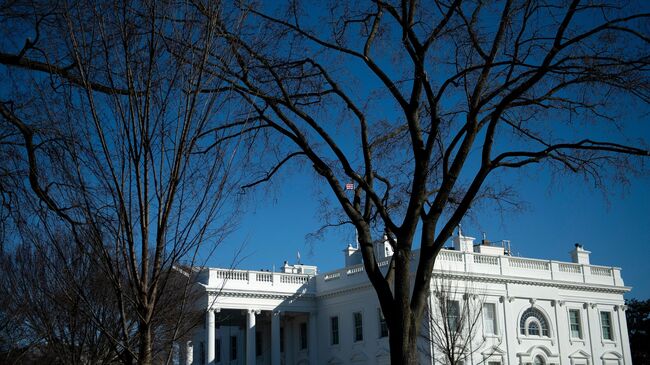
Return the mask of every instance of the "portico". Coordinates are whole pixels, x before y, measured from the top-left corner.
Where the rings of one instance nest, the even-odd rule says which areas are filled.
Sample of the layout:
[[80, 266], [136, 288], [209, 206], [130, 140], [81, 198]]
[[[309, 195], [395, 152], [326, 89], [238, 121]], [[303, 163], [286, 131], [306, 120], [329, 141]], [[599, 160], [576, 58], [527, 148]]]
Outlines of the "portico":
[[235, 309], [219, 308], [207, 310], [205, 316], [205, 328], [203, 341], [198, 341], [199, 345], [195, 347], [194, 342], [186, 342], [183, 365], [204, 364], [210, 365], [227, 364], [264, 364], [279, 365], [283, 363], [294, 363], [315, 364], [317, 357], [317, 339], [316, 313], [274, 310], [244, 309]]
[[317, 334], [315, 296], [315, 286], [312, 279], [316, 271], [315, 267], [300, 265], [286, 265], [281, 273], [212, 269], [204, 271], [198, 281], [205, 285], [206, 295], [203, 305], [205, 313], [202, 335], [197, 335], [185, 351], [183, 363], [187, 365], [252, 364], [317, 364]]

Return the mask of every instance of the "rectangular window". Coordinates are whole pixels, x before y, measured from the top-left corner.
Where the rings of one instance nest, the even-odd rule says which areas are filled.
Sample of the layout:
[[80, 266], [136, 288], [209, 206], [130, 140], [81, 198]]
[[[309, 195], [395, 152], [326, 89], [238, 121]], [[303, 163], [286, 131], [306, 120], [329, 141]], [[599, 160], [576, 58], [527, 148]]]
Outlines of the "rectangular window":
[[215, 360], [216, 362], [220, 362], [221, 360], [221, 339], [219, 338], [216, 339], [215, 348]]
[[230, 360], [236, 360], [237, 358], [237, 337], [235, 336], [231, 336], [230, 339]]
[[496, 311], [496, 307], [494, 303], [483, 303], [483, 320], [484, 330], [485, 334], [494, 335], [498, 334], [497, 333]]
[[338, 345], [339, 343], [339, 320], [338, 316], [335, 316], [330, 318], [331, 326], [331, 342], [330, 340], [331, 345]]
[[303, 322], [304, 323], [300, 323], [300, 349], [303, 350], [307, 349], [308, 345], [307, 340], [307, 323]]
[[353, 314], [354, 336], [354, 342], [356, 342], [363, 341], [363, 326], [362, 313], [360, 312], [354, 312]]
[[201, 364], [205, 365], [206, 358], [205, 347], [203, 342], [200, 342], [200, 348], [201, 360]]
[[490, 361], [489, 360], [488, 365], [501, 365], [501, 362], [499, 361]]
[[280, 329], [280, 352], [283, 353], [284, 353], [284, 334], [284, 329], [282, 326]]
[[263, 351], [262, 340], [262, 336], [260, 331], [256, 331], [255, 338], [256, 336], [255, 340], [256, 356], [261, 356]]
[[575, 338], [582, 339], [581, 321], [580, 316], [580, 310], [576, 309], [570, 309], [569, 312], [570, 334], [572, 338]]
[[383, 338], [388, 336], [388, 329], [386, 321], [380, 308], [378, 308], [378, 316], [379, 322], [378, 320], [379, 326], [379, 338]]
[[602, 333], [603, 339], [609, 340], [613, 340], [613, 336], [611, 320], [611, 313], [609, 312], [600, 312], [601, 322]]
[[460, 302], [452, 300], [447, 300], [446, 312], [448, 329], [453, 333], [458, 331], [459, 324], [460, 320]]

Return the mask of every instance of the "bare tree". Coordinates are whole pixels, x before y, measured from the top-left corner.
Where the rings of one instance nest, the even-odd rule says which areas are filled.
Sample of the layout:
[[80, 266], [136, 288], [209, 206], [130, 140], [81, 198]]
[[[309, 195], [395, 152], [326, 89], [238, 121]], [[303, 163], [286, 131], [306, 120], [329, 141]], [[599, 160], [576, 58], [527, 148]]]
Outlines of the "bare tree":
[[431, 301], [430, 309], [426, 311], [425, 316], [428, 331], [423, 331], [422, 336], [433, 349], [433, 355], [436, 362], [444, 365], [479, 364], [484, 361], [474, 362], [470, 361], [476, 353], [483, 350], [487, 341], [484, 335], [484, 298], [476, 288], [474, 288], [471, 281], [460, 280], [456, 282], [444, 274], [432, 278]]
[[[224, 53], [215, 22], [205, 21], [194, 4], [187, 2], [149, 1], [123, 2], [101, 1], [10, 1], [0, 4], [0, 25], [3, 41], [0, 45], [1, 96], [0, 112], [2, 151], [2, 193], [15, 215], [14, 222], [21, 232], [64, 232], [80, 255], [91, 260], [93, 269], [109, 283], [120, 330], [115, 334], [103, 325], [97, 327], [111, 342], [122, 363], [170, 362], [172, 342], [182, 337], [192, 319], [188, 310], [192, 305], [190, 277], [176, 275], [174, 268], [181, 261], [197, 266], [197, 257], [206, 258], [232, 228], [238, 204], [230, 204], [231, 193], [247, 155], [240, 134], [225, 133], [222, 126], [232, 123], [238, 111], [226, 108], [227, 94], [202, 94], [200, 89], [219, 87], [221, 81], [206, 71], [210, 54]], [[219, 13], [221, 5], [212, 1], [201, 10]], [[77, 275], [69, 275], [78, 289], [88, 284]], [[204, 154], [207, 134], [218, 139], [210, 142], [211, 154]], [[50, 239], [54, 252], [63, 250], [59, 241]], [[56, 267], [64, 271], [75, 266], [68, 262]]]
[[58, 241], [58, 250], [51, 245], [39, 243], [40, 247], [29, 244], [22, 244], [10, 253], [1, 255], [0, 277], [2, 296], [7, 299], [3, 309], [13, 328], [5, 332], [8, 342], [2, 363], [98, 364], [115, 362], [119, 357], [111, 337], [120, 337], [120, 317], [110, 283], [94, 266], [92, 260], [67, 242]]
[[[195, 2], [207, 21], [214, 23], [237, 63], [223, 63], [221, 54], [210, 54], [209, 71], [229, 84], [200, 90], [206, 94], [236, 93], [255, 115], [245, 127], [279, 139], [272, 154], [264, 155], [273, 165], [245, 188], [267, 181], [293, 161], [306, 161], [337, 202], [340, 214], [328, 225], [351, 223], [356, 227], [366, 273], [377, 295], [389, 329], [392, 364], [413, 364], [434, 263], [439, 252], [461, 219], [480, 198], [502, 200], [512, 187], [500, 179], [509, 170], [545, 163], [550, 168], [582, 174], [599, 186], [605, 186], [610, 178], [625, 179], [628, 174], [644, 170], [643, 163], [649, 154], [643, 137], [631, 139], [624, 132], [648, 105], [649, 14], [642, 12], [641, 2], [511, 0], [499, 2], [449, 0], [424, 3], [413, 1], [323, 2], [288, 1], [282, 6], [245, 1], [239, 5], [244, 30], [231, 29], [231, 21]], [[395, 255], [386, 274], [380, 269], [371, 243], [387, 231]], [[412, 258], [413, 246], [421, 248], [417, 263]], [[347, 193], [347, 183], [354, 184], [354, 192]]]

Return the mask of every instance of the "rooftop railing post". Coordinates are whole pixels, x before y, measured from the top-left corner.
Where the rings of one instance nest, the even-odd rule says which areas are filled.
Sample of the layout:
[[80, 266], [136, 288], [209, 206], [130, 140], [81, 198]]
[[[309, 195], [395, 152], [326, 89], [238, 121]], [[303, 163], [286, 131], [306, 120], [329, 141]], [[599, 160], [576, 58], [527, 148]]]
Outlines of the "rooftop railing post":
[[555, 278], [555, 272], [556, 274], [559, 270], [559, 265], [558, 263], [553, 261], [549, 261], [549, 266], [551, 273], [551, 279], [554, 280]]
[[620, 268], [618, 268], [612, 267], [611, 274], [612, 272], [612, 275], [613, 285], [622, 286], [624, 285], [622, 278], [620, 274], [621, 271]]

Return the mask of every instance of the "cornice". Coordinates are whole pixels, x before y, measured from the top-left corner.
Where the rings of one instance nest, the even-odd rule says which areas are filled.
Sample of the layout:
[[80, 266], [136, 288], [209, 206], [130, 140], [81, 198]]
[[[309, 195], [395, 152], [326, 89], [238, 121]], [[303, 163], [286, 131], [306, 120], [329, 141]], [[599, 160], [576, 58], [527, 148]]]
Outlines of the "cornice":
[[564, 289], [622, 294], [628, 292], [633, 288], [626, 286], [618, 286], [602, 284], [594, 284], [542, 279], [535, 279], [513, 276], [505, 276], [483, 275], [472, 274], [452, 273], [446, 273], [442, 274], [434, 273], [433, 276], [443, 276], [447, 278], [485, 282], [502, 283], [510, 283], [534, 286], [553, 287]]
[[207, 288], [206, 291], [209, 294], [226, 297], [248, 298], [261, 299], [291, 300], [307, 300], [314, 299], [316, 296], [312, 293], [281, 293], [277, 292], [255, 291], [228, 290], [220, 289], [213, 289]]
[[[504, 284], [517, 284], [534, 286], [553, 287], [563, 289], [584, 291], [606, 293], [623, 294], [630, 291], [632, 287], [580, 283], [542, 279], [532, 280], [528, 278], [509, 276], [492, 276], [472, 274], [452, 273], [443, 273], [445, 274], [434, 273], [432, 277], [442, 277], [459, 280]], [[356, 291], [360, 289], [370, 288], [373, 286], [368, 282], [363, 284], [340, 288], [321, 293], [316, 293], [316, 298], [328, 298]]]

